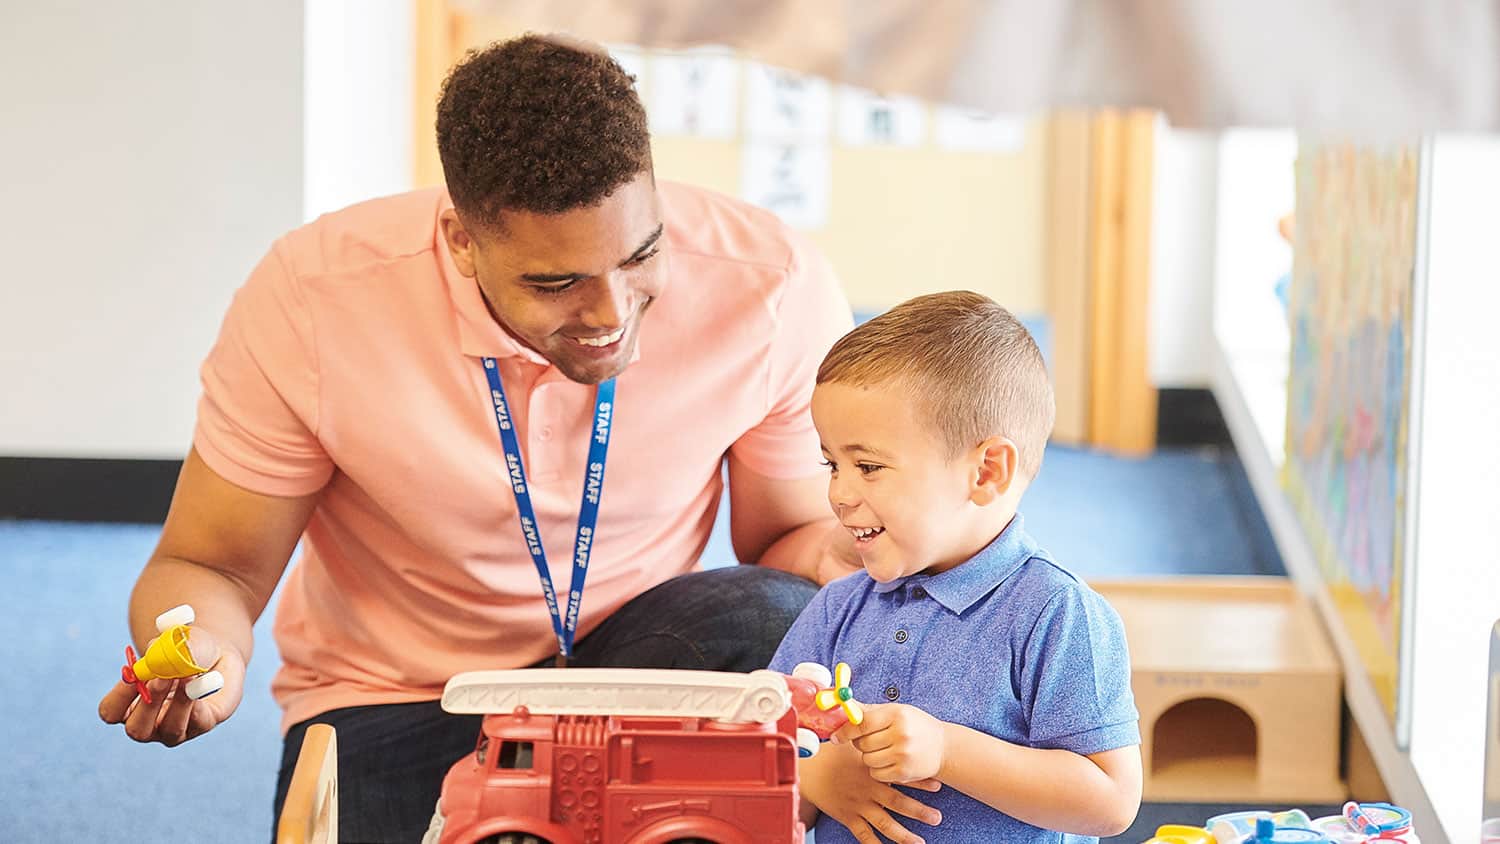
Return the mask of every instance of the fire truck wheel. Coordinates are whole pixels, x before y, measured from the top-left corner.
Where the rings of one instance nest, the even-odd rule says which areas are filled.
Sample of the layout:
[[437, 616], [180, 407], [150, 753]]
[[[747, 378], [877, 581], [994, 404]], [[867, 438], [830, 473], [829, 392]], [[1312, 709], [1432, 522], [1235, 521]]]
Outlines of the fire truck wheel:
[[526, 834], [507, 833], [494, 836], [490, 836], [476, 843], [478, 844], [551, 844], [549, 842], [532, 835]]

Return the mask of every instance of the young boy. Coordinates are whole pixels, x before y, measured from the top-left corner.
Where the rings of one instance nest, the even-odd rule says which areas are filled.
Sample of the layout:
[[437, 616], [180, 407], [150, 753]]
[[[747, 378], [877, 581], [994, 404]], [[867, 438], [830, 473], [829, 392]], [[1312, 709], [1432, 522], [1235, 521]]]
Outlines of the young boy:
[[815, 825], [818, 844], [852, 841], [1043, 842], [1078, 841], [1125, 831], [1139, 808], [1142, 778], [1137, 717], [1130, 688], [1127, 650], [1119, 617], [1101, 597], [1050, 558], [1025, 531], [1017, 505], [1039, 468], [1056, 410], [1042, 356], [1027, 330], [1005, 309], [975, 292], [949, 292], [915, 298], [862, 325], [836, 343], [819, 369], [811, 407], [830, 474], [829, 502], [852, 535], [865, 570], [827, 585], [795, 622], [770, 667], [789, 673], [798, 662], [850, 663], [854, 697], [865, 704], [863, 724], [847, 726], [800, 767], [804, 822]]

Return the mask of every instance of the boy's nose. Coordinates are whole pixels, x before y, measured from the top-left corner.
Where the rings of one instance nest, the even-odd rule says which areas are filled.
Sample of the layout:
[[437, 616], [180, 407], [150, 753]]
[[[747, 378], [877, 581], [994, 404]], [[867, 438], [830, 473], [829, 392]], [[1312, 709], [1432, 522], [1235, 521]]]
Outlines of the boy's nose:
[[829, 486], [828, 497], [830, 503], [836, 514], [841, 516], [847, 511], [855, 509], [859, 503], [857, 498], [846, 484], [841, 484], [838, 479], [832, 479]]

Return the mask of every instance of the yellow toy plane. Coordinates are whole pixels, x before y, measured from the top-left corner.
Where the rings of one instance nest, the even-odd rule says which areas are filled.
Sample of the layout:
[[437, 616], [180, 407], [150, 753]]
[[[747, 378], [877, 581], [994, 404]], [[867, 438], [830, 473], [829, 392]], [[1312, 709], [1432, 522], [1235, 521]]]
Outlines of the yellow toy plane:
[[[160, 635], [138, 659], [132, 647], [127, 645], [125, 649], [126, 662], [122, 670], [122, 680], [135, 686], [143, 701], [150, 704], [152, 700], [146, 684], [153, 679], [185, 679], [182, 690], [190, 699], [197, 700], [219, 691], [225, 685], [221, 672], [211, 670], [217, 659], [217, 647], [210, 647], [214, 657], [208, 660], [202, 652], [195, 656], [192, 641], [191, 625], [196, 617], [190, 605], [181, 605], [157, 616], [155, 625]], [[199, 664], [199, 658], [210, 663], [207, 667]]]

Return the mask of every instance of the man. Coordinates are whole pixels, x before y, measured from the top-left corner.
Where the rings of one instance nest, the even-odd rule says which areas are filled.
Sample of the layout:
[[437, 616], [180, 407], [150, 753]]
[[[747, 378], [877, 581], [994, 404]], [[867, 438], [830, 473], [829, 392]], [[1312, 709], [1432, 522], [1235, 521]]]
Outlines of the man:
[[[121, 683], [101, 700], [100, 715], [135, 739], [174, 745], [210, 730], [240, 703], [254, 620], [265, 607], [300, 537], [305, 551], [284, 586], [274, 630], [285, 663], [273, 682], [286, 733], [276, 807], [280, 808], [306, 725], [325, 721], [339, 729], [341, 826], [347, 841], [414, 841], [426, 829], [445, 769], [474, 746], [478, 719], [446, 716], [436, 704], [443, 684], [456, 671], [553, 664], [562, 650], [571, 664], [747, 670], [763, 666], [818, 583], [853, 570], [850, 535], [828, 517], [808, 405], [818, 361], [852, 321], [831, 270], [816, 252], [768, 214], [710, 192], [654, 182], [644, 110], [628, 76], [605, 54], [530, 35], [471, 55], [449, 75], [438, 110], [437, 136], [448, 187], [371, 201], [322, 218], [281, 238], [238, 293], [203, 369], [198, 424], [159, 545], [135, 586], [129, 615], [137, 643], [150, 639], [154, 615], [181, 602], [196, 608], [198, 636], [220, 644], [224, 691], [198, 702], [156, 694], [148, 705]], [[735, 553], [748, 567], [694, 572], [715, 516], [727, 458]], [[587, 570], [586, 594], [572, 587]]]

